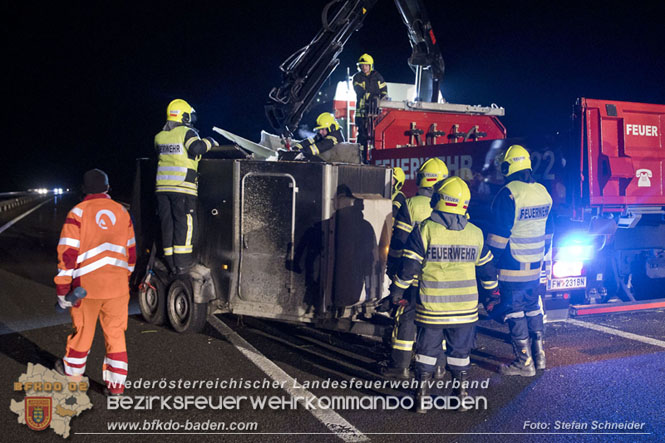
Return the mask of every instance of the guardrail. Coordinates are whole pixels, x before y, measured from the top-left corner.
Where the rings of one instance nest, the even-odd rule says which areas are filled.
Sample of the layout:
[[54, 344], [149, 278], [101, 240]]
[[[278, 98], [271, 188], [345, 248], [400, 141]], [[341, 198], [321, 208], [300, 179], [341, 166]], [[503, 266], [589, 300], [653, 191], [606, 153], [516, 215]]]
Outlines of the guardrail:
[[0, 193], [0, 212], [4, 212], [12, 210], [26, 204], [33, 202], [38, 199], [48, 197], [50, 197], [54, 194], [40, 194], [32, 192], [7, 192], [5, 193]]

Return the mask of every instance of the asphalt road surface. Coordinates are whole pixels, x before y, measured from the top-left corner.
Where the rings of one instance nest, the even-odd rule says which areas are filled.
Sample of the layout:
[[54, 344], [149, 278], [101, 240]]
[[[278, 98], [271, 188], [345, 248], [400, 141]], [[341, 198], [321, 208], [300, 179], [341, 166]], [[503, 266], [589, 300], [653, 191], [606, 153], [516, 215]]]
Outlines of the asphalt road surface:
[[[546, 337], [548, 369], [530, 378], [499, 376], [497, 366], [512, 359], [506, 326], [485, 319], [479, 323], [477, 345], [472, 355], [471, 379], [484, 382], [470, 392], [479, 400], [479, 409], [465, 413], [441, 410], [418, 414], [407, 409], [414, 390], [384, 383], [377, 374], [379, 363], [387, 357], [380, 339], [316, 330], [309, 327], [229, 315], [213, 316], [201, 334], [178, 334], [167, 326], [155, 326], [144, 322], [133, 299], [127, 333], [129, 369], [126, 409], [108, 402], [103, 393], [101, 366], [104, 355], [103, 337], [99, 330], [88, 360], [86, 375], [90, 378], [89, 397], [94, 407], [71, 420], [71, 442], [129, 441], [438, 441], [449, 442], [522, 441], [663, 441], [665, 437], [665, 312], [661, 310], [596, 317], [547, 324]], [[51, 199], [0, 233], [0, 393], [0, 441], [62, 441], [52, 430], [36, 432], [17, 422], [17, 415], [9, 410], [10, 399], [23, 400], [24, 392], [14, 392], [14, 384], [30, 363], [52, 367], [55, 360], [63, 356], [66, 337], [71, 331], [68, 314], [55, 314], [53, 277], [56, 271], [56, 243], [65, 214], [76, 202], [74, 195]], [[0, 216], [0, 227], [33, 208], [37, 204]], [[179, 406], [188, 398], [202, 397], [207, 404]], [[451, 392], [445, 387], [434, 391], [442, 399]], [[623, 429], [611, 429], [623, 423]]]

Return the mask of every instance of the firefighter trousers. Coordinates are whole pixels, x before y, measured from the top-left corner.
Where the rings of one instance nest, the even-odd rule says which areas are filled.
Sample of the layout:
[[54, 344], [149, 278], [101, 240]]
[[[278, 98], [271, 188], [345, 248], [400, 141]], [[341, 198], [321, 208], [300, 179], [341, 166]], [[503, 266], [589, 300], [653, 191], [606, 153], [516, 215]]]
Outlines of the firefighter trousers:
[[[395, 314], [395, 325], [393, 329], [391, 345], [391, 357], [390, 366], [396, 368], [406, 368], [410, 366], [412, 354], [415, 346], [415, 341], [417, 330], [415, 321], [416, 313], [416, 305], [419, 288], [416, 286], [411, 286], [405, 291], [404, 298], [408, 301], [408, 305], [399, 307]], [[439, 365], [444, 366], [446, 362], [444, 353], [438, 363]], [[444, 339], [440, 344], [441, 351], [446, 350], [446, 343]]]
[[404, 298], [409, 303], [405, 306], [401, 306], [396, 310], [394, 321], [395, 323], [392, 334], [391, 349], [391, 359], [390, 366], [396, 368], [406, 368], [410, 366], [412, 354], [414, 346], [416, 334], [415, 316], [416, 316], [416, 299], [418, 288], [411, 285], [405, 292]]
[[[458, 371], [467, 370], [470, 366], [470, 353], [474, 343], [475, 335], [475, 322], [451, 327], [439, 327], [425, 326], [421, 324], [417, 325], [418, 331], [416, 341], [416, 348], [415, 365], [416, 373], [420, 378], [424, 374], [430, 374], [434, 372], [437, 364], [446, 361], [451, 371]], [[446, 350], [444, 354], [441, 344], [444, 339], [446, 343]]]
[[505, 304], [505, 314], [504, 318], [510, 329], [511, 337], [514, 340], [523, 340], [528, 338], [530, 332], [542, 332], [544, 329], [542, 304], [540, 296], [536, 292], [536, 287], [516, 288], [509, 284], [500, 282], [500, 291], [502, 300], [502, 304]]
[[128, 366], [125, 337], [125, 332], [127, 328], [129, 295], [107, 299], [82, 299], [79, 306], [70, 308], [74, 331], [67, 339], [66, 355], [63, 359], [66, 376], [82, 376], [85, 371], [87, 358], [93, 342], [98, 318], [104, 335], [106, 353], [102, 369], [103, 377], [108, 389], [113, 393], [123, 393]]
[[355, 121], [356, 126], [357, 130], [357, 143], [361, 145], [366, 148], [369, 140], [368, 128], [367, 127], [368, 121], [367, 117], [356, 116]]
[[193, 264], [192, 252], [193, 254], [194, 231], [196, 224], [196, 208], [197, 196], [179, 193], [167, 193], [161, 192], [157, 194], [158, 210], [161, 223], [163, 252], [167, 262], [173, 272], [178, 268], [187, 268]]

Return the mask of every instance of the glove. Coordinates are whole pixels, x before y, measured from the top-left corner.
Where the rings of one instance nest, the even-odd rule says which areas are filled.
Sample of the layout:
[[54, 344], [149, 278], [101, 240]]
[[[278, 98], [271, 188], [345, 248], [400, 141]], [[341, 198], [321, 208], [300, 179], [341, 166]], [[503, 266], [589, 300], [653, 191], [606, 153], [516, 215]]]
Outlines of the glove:
[[65, 295], [58, 295], [58, 303], [60, 307], [64, 310], [73, 307], [73, 304], [65, 299]]
[[501, 301], [501, 297], [500, 292], [498, 287], [491, 290], [491, 291], [488, 295], [487, 299], [486, 300], [485, 308], [487, 312], [491, 312], [497, 304], [498, 305]]
[[408, 301], [402, 298], [404, 291], [400, 289], [393, 286], [390, 290], [390, 294], [381, 301], [377, 308], [377, 312], [387, 312], [398, 306], [404, 306], [408, 305]]
[[395, 276], [399, 270], [400, 260], [392, 259], [389, 256], [386, 271], [387, 276], [392, 280], [394, 280]]
[[219, 146], [220, 146], [218, 142], [212, 137], [206, 137], [207, 140], [211, 142], [212, 146], [218, 147]]
[[379, 312], [387, 312], [391, 311], [392, 307], [391, 298], [389, 297], [385, 297], [377, 306], [376, 311]]

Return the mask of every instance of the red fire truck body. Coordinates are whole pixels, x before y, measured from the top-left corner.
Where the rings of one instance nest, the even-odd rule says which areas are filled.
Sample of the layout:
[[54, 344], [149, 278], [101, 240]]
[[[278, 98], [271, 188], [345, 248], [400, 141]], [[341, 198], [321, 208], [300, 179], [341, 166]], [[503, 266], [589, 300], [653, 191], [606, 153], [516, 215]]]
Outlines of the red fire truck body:
[[[503, 108], [443, 104], [382, 102], [375, 126], [374, 148], [371, 155], [371, 164], [402, 168], [408, 178], [403, 188], [407, 196], [414, 194], [416, 170], [427, 158], [438, 157], [447, 163], [450, 173], [466, 180], [472, 191], [470, 217], [482, 227], [489, 223], [488, 207], [503, 181], [495, 160], [498, 154], [514, 143], [522, 144], [530, 150], [535, 178], [549, 189], [554, 201], [555, 237], [552, 249], [546, 258], [541, 276], [543, 294], [549, 299], [570, 299], [571, 295], [578, 302], [592, 303], [622, 300], [632, 302], [644, 298], [659, 297], [653, 290], [654, 283], [665, 282], [665, 150], [663, 134], [665, 130], [665, 105], [623, 102], [580, 98], [576, 106], [571, 134], [564, 139], [523, 139], [507, 138], [507, 131], [498, 119], [503, 113]], [[335, 101], [335, 112], [338, 117], [349, 116], [348, 102]]]

